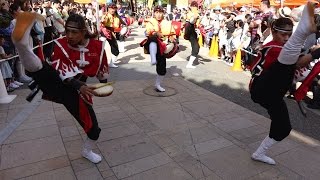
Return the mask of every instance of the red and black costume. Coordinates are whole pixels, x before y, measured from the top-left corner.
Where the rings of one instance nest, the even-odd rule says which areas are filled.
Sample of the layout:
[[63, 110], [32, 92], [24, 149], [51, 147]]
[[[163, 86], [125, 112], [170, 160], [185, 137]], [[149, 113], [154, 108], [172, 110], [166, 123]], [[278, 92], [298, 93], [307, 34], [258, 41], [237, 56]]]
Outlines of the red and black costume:
[[[56, 83], [65, 86], [61, 89], [54, 89], [58, 92], [56, 97], [52, 97], [52, 93], [48, 94], [53, 101], [64, 104], [67, 109], [75, 118], [83, 128], [90, 139], [97, 140], [101, 130], [98, 126], [97, 120], [92, 105], [92, 99], [88, 99], [84, 97], [78, 92], [80, 88], [85, 82], [88, 77], [97, 77], [102, 82], [106, 82], [108, 74], [108, 67], [106, 55], [104, 51], [104, 43], [93, 39], [88, 39], [86, 44], [82, 47], [76, 48], [72, 47], [67, 43], [67, 39], [63, 38], [55, 41], [54, 53], [51, 64], [58, 74], [63, 83]], [[70, 81], [66, 80], [71, 77]], [[58, 97], [62, 94], [62, 97]]]
[[270, 130], [269, 137], [275, 139], [276, 141], [280, 141], [287, 137], [292, 129], [289, 117], [288, 110], [283, 98], [284, 96], [291, 86], [294, 75], [296, 68], [295, 64], [291, 65], [287, 65], [283, 64], [278, 61], [278, 57], [282, 49], [283, 45], [275, 41], [272, 41], [264, 45], [257, 58], [254, 64], [251, 68], [252, 74], [252, 78], [250, 82], [250, 89], [251, 97], [254, 102], [259, 104], [263, 107], [267, 109], [269, 115], [271, 120], [272, 120]]

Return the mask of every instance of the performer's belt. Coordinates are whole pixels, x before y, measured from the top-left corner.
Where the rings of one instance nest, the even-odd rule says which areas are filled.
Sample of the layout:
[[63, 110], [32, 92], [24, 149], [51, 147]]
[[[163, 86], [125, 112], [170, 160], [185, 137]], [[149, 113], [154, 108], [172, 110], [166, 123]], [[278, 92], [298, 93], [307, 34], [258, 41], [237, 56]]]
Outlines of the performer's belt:
[[111, 31], [114, 32], [115, 28], [111, 27], [107, 27], [105, 28]]

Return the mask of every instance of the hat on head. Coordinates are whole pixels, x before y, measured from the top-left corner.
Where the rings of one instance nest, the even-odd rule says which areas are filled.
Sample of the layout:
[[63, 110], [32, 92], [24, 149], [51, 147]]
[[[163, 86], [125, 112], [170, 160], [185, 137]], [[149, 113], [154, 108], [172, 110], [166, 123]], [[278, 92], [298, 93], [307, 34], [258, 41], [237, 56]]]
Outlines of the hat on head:
[[214, 10], [219, 10], [220, 11], [222, 9], [220, 5], [216, 5], [218, 6], [215, 6]]
[[198, 2], [196, 1], [192, 1], [190, 5], [192, 7], [198, 7]]
[[284, 7], [279, 9], [279, 14], [280, 16], [285, 18], [289, 18], [291, 13], [291, 9], [288, 7]]
[[49, 0], [53, 3], [61, 3], [61, 1], [59, 0]]
[[107, 7], [110, 8], [116, 9], [117, 7], [115, 3], [109, 3]]
[[164, 10], [162, 6], [158, 5], [154, 7], [154, 12], [158, 12], [156, 11], [160, 12], [164, 12]]
[[230, 15], [238, 16], [237, 15], [235, 12], [231, 12]]
[[240, 10], [240, 12], [246, 12], [247, 10], [247, 8], [246, 7], [242, 7]]

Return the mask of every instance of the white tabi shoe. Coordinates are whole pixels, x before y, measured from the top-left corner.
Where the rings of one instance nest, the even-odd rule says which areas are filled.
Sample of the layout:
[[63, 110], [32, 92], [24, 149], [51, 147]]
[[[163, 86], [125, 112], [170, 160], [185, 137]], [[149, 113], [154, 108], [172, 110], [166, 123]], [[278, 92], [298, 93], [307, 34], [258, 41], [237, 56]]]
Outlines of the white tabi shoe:
[[155, 86], [157, 91], [160, 92], [165, 92], [165, 90], [162, 86], [161, 88], [161, 84], [162, 80], [163, 82], [164, 76], [157, 75], [156, 80]]
[[23, 84], [23, 83], [16, 81], [13, 82], [13, 83], [19, 86], [22, 86]]
[[118, 66], [114, 64], [117, 60], [117, 56], [113, 55], [112, 56], [112, 57], [110, 61], [109, 67], [114, 68], [118, 68]]
[[82, 151], [82, 156], [84, 157], [93, 163], [96, 163], [94, 164], [101, 162], [102, 159], [101, 156], [93, 152], [92, 150], [95, 143], [96, 142], [90, 139], [87, 139], [84, 144]]
[[273, 159], [267, 156], [266, 157], [266, 152], [271, 146], [277, 142], [278, 141], [276, 141], [268, 136], [262, 141], [262, 143], [261, 144], [256, 151], [252, 154], [251, 158], [254, 160], [266, 163], [271, 165], [275, 165], [276, 163]]

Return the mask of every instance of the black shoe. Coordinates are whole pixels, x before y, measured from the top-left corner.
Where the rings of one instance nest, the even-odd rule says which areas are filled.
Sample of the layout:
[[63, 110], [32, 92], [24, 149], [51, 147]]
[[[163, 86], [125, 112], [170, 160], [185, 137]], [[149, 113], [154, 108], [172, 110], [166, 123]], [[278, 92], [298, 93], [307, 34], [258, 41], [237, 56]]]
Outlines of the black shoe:
[[290, 94], [286, 96], [288, 99], [294, 99], [294, 95], [292, 94]]
[[34, 90], [36, 88], [38, 84], [37, 85], [36, 81], [32, 80], [34, 81], [31, 81], [28, 85], [29, 89]]

